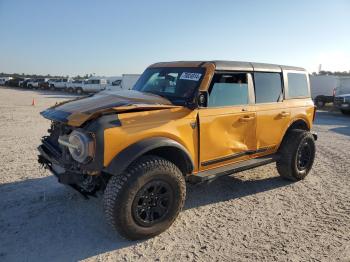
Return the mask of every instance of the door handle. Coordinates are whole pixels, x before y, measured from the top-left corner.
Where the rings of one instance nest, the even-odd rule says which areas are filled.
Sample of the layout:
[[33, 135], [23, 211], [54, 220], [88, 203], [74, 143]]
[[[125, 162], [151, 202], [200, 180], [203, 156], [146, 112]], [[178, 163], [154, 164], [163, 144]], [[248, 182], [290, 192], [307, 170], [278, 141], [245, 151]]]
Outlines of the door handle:
[[279, 116], [284, 117], [286, 117], [290, 115], [290, 114], [291, 113], [287, 112], [284, 111], [280, 113]]
[[239, 118], [239, 121], [242, 122], [247, 122], [252, 120], [256, 117], [252, 116], [246, 116]]

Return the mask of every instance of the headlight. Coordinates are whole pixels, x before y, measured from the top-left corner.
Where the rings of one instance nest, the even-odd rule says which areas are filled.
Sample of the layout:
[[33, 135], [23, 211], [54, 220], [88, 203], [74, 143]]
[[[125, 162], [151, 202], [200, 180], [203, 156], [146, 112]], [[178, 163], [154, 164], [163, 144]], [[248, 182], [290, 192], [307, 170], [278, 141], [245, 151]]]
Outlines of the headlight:
[[78, 162], [82, 163], [88, 160], [89, 157], [92, 158], [94, 154], [94, 142], [92, 138], [88, 135], [84, 133], [74, 130], [69, 136], [67, 140], [62, 137], [59, 138], [58, 141], [61, 145], [67, 146], [72, 157], [72, 158]]

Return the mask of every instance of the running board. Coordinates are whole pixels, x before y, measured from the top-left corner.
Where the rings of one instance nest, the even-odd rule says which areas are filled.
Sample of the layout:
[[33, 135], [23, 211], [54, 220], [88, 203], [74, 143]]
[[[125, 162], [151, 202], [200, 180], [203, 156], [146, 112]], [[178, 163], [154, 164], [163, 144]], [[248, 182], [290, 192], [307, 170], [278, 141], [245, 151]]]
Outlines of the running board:
[[220, 167], [204, 171], [188, 176], [188, 181], [195, 183], [203, 182], [212, 180], [222, 176], [229, 175], [257, 167], [275, 162], [276, 162], [279, 157], [277, 153], [272, 155], [266, 156], [258, 158], [248, 160]]

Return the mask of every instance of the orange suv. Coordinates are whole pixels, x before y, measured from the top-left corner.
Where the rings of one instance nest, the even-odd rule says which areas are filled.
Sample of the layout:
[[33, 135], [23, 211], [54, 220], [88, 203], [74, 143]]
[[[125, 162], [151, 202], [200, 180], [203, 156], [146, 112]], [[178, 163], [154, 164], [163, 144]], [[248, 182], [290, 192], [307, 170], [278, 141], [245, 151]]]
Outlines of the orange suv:
[[257, 63], [223, 61], [159, 62], [148, 67], [131, 90], [109, 92], [105, 91], [54, 106], [42, 112], [43, 116], [52, 121], [48, 135], [43, 137], [38, 161], [58, 177], [59, 182], [72, 186], [86, 196], [99, 191], [104, 191], [104, 207], [107, 219], [121, 235], [129, 239], [141, 239], [154, 236], [166, 230], [173, 222], [184, 205], [186, 190], [186, 181], [202, 182], [274, 162], [280, 175], [291, 180], [304, 179], [313, 165], [317, 135], [310, 132], [315, 115], [315, 108], [310, 96], [309, 76], [303, 68]]

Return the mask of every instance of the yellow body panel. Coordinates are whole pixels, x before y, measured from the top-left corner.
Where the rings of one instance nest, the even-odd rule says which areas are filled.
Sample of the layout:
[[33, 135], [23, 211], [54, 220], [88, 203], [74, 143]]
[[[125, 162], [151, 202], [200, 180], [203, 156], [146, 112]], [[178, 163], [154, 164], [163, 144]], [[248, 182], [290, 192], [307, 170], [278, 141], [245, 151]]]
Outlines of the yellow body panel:
[[113, 128], [106, 129], [104, 133], [105, 138], [104, 141], [104, 166], [107, 166], [116, 155], [124, 149], [133, 144], [144, 139], [154, 137], [164, 137], [172, 139], [176, 141], [185, 147], [191, 155], [192, 159], [196, 164], [197, 160], [197, 151], [198, 147], [197, 143], [198, 139], [197, 132], [197, 127], [192, 128], [191, 124], [196, 122], [197, 110], [191, 110], [184, 107], [178, 107], [170, 109], [139, 112], [133, 112], [121, 114], [118, 117], [121, 122], [121, 126]]
[[199, 109], [200, 129], [200, 159], [201, 165], [200, 170], [204, 170], [216, 167], [221, 165], [243, 160], [248, 159], [248, 155], [226, 160], [222, 162], [210, 164], [204, 164], [202, 163], [213, 161], [220, 158], [230, 158], [230, 156], [249, 150], [254, 150], [256, 147], [256, 138], [255, 134], [256, 124], [256, 114], [254, 106], [237, 106], [233, 107], [211, 108], [203, 108]]
[[256, 130], [257, 144], [258, 149], [269, 147], [267, 148], [275, 148], [279, 143], [284, 135], [284, 131], [288, 128], [290, 120], [290, 110], [286, 102], [282, 102], [261, 104], [256, 104], [257, 116], [257, 126]]

